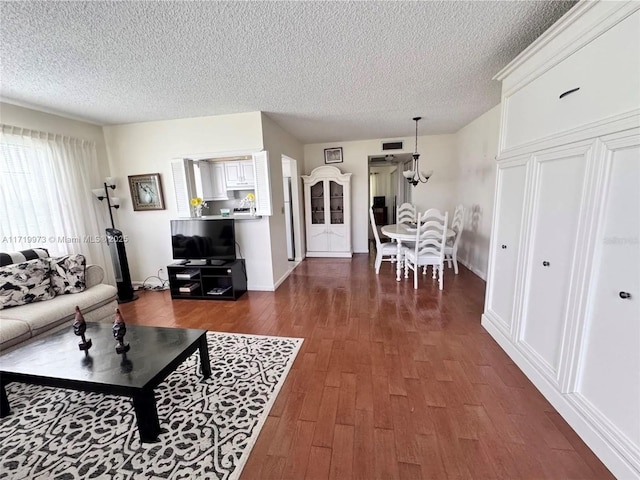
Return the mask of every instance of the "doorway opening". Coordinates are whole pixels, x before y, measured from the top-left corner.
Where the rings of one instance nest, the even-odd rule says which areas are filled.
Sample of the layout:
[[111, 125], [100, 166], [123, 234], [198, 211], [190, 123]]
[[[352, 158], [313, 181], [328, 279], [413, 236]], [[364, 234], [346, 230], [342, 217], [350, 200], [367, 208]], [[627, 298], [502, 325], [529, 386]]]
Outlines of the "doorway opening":
[[[373, 208], [376, 226], [380, 229], [384, 225], [395, 223], [397, 206], [406, 202], [410, 202], [411, 192], [402, 174], [403, 170], [407, 169], [412, 157], [408, 152], [403, 154], [374, 155], [368, 156], [369, 183], [369, 208]], [[373, 241], [373, 232], [369, 227], [369, 239]]]

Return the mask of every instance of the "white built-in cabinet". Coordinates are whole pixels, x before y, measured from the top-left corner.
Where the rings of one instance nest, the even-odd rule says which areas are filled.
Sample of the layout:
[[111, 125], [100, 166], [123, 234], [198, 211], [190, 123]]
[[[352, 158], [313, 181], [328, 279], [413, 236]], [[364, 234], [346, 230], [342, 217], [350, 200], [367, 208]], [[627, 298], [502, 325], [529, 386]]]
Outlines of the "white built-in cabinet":
[[351, 238], [351, 226], [350, 189], [351, 173], [341, 173], [338, 168], [330, 166], [324, 166], [314, 169], [309, 176], [303, 176], [305, 200], [305, 216], [307, 257], [352, 257]]
[[500, 73], [495, 77], [503, 82], [502, 115], [495, 202], [485, 306], [482, 324], [590, 447], [618, 478], [640, 478], [640, 2], [580, 2]]

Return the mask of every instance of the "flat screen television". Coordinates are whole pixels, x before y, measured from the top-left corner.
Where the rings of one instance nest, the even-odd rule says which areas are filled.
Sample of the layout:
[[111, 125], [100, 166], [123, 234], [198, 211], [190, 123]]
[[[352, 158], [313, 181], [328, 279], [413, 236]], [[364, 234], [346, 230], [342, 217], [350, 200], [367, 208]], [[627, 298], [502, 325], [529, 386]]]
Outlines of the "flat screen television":
[[172, 249], [174, 259], [194, 261], [205, 261], [210, 264], [219, 264], [223, 261], [236, 260], [234, 219], [180, 219], [171, 221]]

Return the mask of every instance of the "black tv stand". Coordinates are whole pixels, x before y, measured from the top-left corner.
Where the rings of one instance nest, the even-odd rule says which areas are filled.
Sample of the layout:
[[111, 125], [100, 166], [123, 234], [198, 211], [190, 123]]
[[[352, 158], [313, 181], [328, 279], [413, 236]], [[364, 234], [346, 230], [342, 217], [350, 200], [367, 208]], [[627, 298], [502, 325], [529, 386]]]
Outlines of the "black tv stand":
[[247, 289], [246, 267], [244, 259], [227, 261], [217, 260], [222, 265], [208, 264], [206, 260], [198, 261], [190, 261], [184, 264], [172, 264], [167, 267], [171, 297], [175, 299], [181, 298], [186, 299], [235, 300], [245, 293]]

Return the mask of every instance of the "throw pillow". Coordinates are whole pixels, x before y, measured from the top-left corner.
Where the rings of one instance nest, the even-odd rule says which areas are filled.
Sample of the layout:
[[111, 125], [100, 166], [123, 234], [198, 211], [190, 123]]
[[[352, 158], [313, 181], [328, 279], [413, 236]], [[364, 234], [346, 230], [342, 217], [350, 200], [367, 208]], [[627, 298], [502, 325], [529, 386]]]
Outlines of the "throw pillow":
[[0, 268], [0, 309], [30, 303], [52, 299], [56, 295], [51, 287], [49, 271], [50, 269], [48, 259], [39, 259], [6, 266]]
[[62, 257], [54, 258], [50, 258], [51, 270], [51, 278], [52, 286], [56, 295], [83, 292], [86, 288], [85, 274], [86, 264], [86, 258], [81, 254], [70, 254]]
[[48, 258], [49, 254], [47, 250], [43, 248], [36, 248], [32, 249], [23, 250], [18, 252], [0, 253], [0, 266], [4, 266], [12, 264], [21, 263], [31, 260], [39, 258]]

